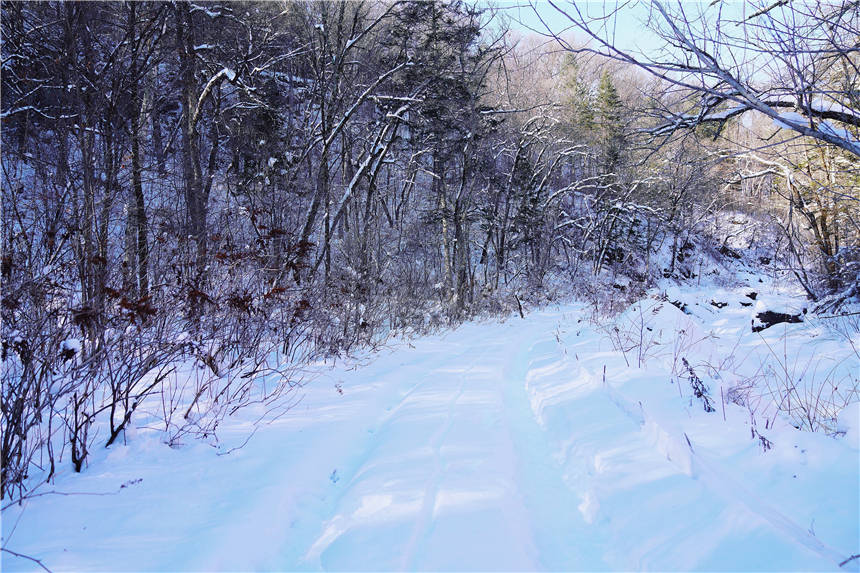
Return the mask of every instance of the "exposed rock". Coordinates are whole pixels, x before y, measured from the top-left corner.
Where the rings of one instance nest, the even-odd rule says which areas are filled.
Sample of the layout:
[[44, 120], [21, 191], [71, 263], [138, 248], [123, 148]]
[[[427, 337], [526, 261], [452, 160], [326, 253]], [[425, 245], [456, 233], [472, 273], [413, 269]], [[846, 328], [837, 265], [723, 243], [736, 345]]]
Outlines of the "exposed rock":
[[802, 314], [792, 314], [769, 311], [764, 311], [756, 315], [756, 317], [761, 323], [760, 325], [756, 325], [753, 321], [752, 330], [754, 332], [760, 332], [776, 324], [785, 323], [802, 323]]
[[741, 259], [742, 255], [738, 252], [730, 248], [726, 245], [722, 245], [719, 250], [720, 253], [725, 256], [736, 259]]

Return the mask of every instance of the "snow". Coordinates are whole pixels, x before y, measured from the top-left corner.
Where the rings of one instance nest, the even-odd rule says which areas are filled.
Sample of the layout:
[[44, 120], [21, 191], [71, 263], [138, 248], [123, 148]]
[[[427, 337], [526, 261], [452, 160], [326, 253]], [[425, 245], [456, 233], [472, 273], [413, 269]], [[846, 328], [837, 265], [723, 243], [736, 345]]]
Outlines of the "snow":
[[741, 105], [730, 108], [716, 112], [712, 112], [707, 114], [706, 116], [708, 120], [725, 120], [735, 116], [747, 110], [746, 106]]
[[780, 112], [779, 116], [782, 121], [775, 119], [772, 121], [776, 127], [784, 129], [793, 129], [789, 123], [783, 123], [788, 122], [803, 126], [809, 126], [809, 119], [798, 112], [791, 112]]
[[[850, 143], [857, 143], [857, 138], [848, 129], [841, 127], [837, 127], [827, 121], [821, 121], [817, 127], [817, 131], [825, 134], [832, 135]], [[775, 126], [782, 129], [793, 129], [788, 122], [806, 127], [808, 127], [810, 123], [809, 119], [801, 114], [796, 112], [781, 112], [778, 119], [772, 120]]]
[[[247, 410], [227, 422], [216, 448], [199, 442], [169, 449], [143, 413], [122, 443], [95, 452], [87, 470], [76, 475], [64, 464], [54, 484], [39, 489], [44, 495], [3, 510], [3, 547], [41, 559], [52, 570], [506, 570], [858, 570], [858, 560], [838, 565], [860, 551], [858, 461], [859, 403], [834, 408], [832, 431], [798, 431], [788, 413], [777, 413], [767, 392], [782, 369], [804, 385], [838, 380], [857, 385], [860, 356], [821, 319], [777, 326], [752, 334], [750, 323], [759, 308], [801, 308], [799, 294], [753, 276], [737, 286], [673, 286], [655, 290], [612, 322], [589, 320], [594, 310], [583, 304], [565, 304], [506, 319], [473, 322], [447, 332], [403, 342], [330, 366], [310, 365], [302, 401], [282, 417], [260, 429], [242, 446], [261, 412]], [[707, 414], [692, 391], [683, 357], [708, 389], [717, 411]], [[39, 569], [31, 562], [3, 553], [4, 571]], [[691, 314], [684, 314], [665, 299], [684, 301]], [[750, 380], [760, 383], [753, 393], [742, 390]], [[710, 300], [729, 303], [717, 309]]]
[[847, 444], [855, 449], [860, 449], [860, 402], [855, 402], [842, 409], [838, 416], [838, 430], [845, 433], [845, 440]]
[[848, 129], [835, 126], [829, 122], [824, 121], [819, 124], [819, 130], [825, 133], [828, 133], [849, 142], [856, 143], [859, 141]]
[[841, 104], [841, 103], [831, 100], [826, 100], [820, 97], [815, 97], [812, 102], [812, 108], [821, 112], [838, 112], [856, 118], [860, 118], [860, 111], [854, 109]]
[[72, 338], [62, 341], [61, 346], [62, 351], [71, 353], [76, 354], [80, 353], [81, 349], [81, 342], [77, 339]]
[[219, 12], [214, 11], [202, 6], [195, 4], [191, 4], [191, 12], [201, 11], [205, 14], [210, 18], [216, 18], [221, 16], [222, 14]]
[[215, 85], [219, 83], [224, 78], [231, 82], [234, 82], [236, 78], [236, 73], [233, 69], [225, 67], [209, 79], [198, 99], [191, 122], [192, 126], [196, 126], [202, 106], [204, 102], [211, 92]]

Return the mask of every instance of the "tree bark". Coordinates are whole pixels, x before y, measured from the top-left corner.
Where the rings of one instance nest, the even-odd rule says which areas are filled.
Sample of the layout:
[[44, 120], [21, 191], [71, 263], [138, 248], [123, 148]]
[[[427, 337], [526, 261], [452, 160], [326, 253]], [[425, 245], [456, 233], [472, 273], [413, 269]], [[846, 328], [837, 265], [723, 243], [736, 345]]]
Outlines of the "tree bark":
[[139, 298], [147, 296], [149, 291], [148, 274], [148, 252], [147, 221], [142, 183], [142, 170], [140, 154], [140, 123], [141, 103], [139, 95], [138, 54], [138, 43], [135, 38], [136, 32], [136, 4], [132, 2], [129, 6], [129, 15], [128, 20], [129, 36], [132, 46], [130, 73], [132, 79], [130, 92], [131, 101], [131, 136], [132, 190], [133, 200], [129, 213], [130, 219], [129, 223], [132, 229], [133, 253], [133, 268], [136, 274], [135, 295]]
[[[200, 160], [200, 145], [194, 117], [197, 102], [196, 89], [193, 25], [189, 4], [181, 2], [175, 5], [176, 19], [177, 43], [179, 58], [183, 109], [182, 114], [182, 163], [188, 234], [194, 243], [194, 275], [191, 280], [193, 287], [199, 289], [204, 281], [207, 255], [206, 224], [206, 202], [204, 196]], [[190, 310], [194, 316], [200, 313], [198, 298], [193, 296]]]

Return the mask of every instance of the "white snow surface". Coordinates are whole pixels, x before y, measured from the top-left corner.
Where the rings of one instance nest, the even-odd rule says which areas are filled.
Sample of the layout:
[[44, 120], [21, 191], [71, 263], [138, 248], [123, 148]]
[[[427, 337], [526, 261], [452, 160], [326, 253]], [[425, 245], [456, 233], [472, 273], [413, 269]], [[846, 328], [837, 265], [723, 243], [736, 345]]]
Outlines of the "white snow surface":
[[80, 353], [81, 349], [81, 344], [80, 340], [74, 338], [70, 338], [65, 340], [61, 342], [61, 350], [70, 352], [75, 353]]
[[[789, 111], [779, 113], [779, 117], [789, 122], [803, 126], [809, 126], [809, 118], [797, 112]], [[776, 127], [784, 129], [792, 129], [789, 125], [779, 120], [775, 119], [772, 121]]]
[[[54, 571], [321, 570], [858, 570], [858, 559], [838, 565], [859, 551], [857, 405], [844, 409], [844, 432], [797, 431], [761, 397], [745, 406], [722, 399], [761, 369], [772, 349], [790, 348], [792, 364], [834, 360], [802, 371], [849, 378], [858, 372], [858, 358], [846, 342], [814, 322], [777, 325], [757, 335], [750, 331], [751, 319], [764, 300], [790, 307], [794, 296], [751, 281], [750, 286], [716, 289], [675, 288], [671, 294], [687, 303], [689, 315], [653, 295], [616, 322], [648, 343], [646, 353], [615, 351], [601, 326], [586, 321], [592, 310], [574, 303], [499, 320], [472, 322], [452, 331], [399, 343], [331, 367], [320, 365], [299, 406], [259, 430], [245, 446], [220, 456], [245, 440], [261, 412], [245, 411], [222, 428], [220, 449], [196, 441], [172, 450], [141, 419], [124, 443], [96, 451], [84, 472], [75, 476], [65, 465], [53, 484], [40, 488], [43, 495], [3, 510], [3, 547], [40, 559]], [[705, 413], [683, 370], [673, 369], [684, 356], [709, 388], [717, 412]], [[3, 571], [38, 570], [37, 564], [3, 553]], [[754, 306], [746, 296], [753, 285], [759, 294]], [[766, 452], [759, 434], [773, 445]], [[709, 301], [729, 302], [718, 309]]]

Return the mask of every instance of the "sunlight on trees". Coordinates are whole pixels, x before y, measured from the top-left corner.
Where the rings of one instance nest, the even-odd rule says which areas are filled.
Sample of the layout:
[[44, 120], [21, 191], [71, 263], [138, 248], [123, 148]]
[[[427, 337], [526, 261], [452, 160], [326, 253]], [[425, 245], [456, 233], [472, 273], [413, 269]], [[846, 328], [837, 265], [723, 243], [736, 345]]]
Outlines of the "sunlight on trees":
[[[606, 301], [609, 313], [663, 278], [694, 279], [701, 251], [726, 257], [726, 236], [718, 221], [742, 212], [777, 221], [781, 231], [768, 254], [790, 268], [812, 298], [833, 309], [856, 294], [860, 257], [860, 96], [858, 92], [858, 10], [849, 2], [751, 4], [741, 15], [722, 6], [653, 3], [648, 24], [665, 42], [665, 49], [646, 57], [623, 50], [575, 4], [552, 3], [553, 11], [577, 32], [543, 29], [545, 37], [517, 37], [498, 8], [465, 2], [368, 0], [295, 2], [4, 3], [2, 25], [2, 256], [3, 383], [2, 497], [25, 496], [28, 477], [49, 480], [59, 462], [83, 469], [92, 450], [120, 440], [141, 402], [161, 399], [160, 427], [171, 445], [191, 436], [212, 438], [221, 419], [248, 403], [275, 403], [301, 384], [301, 363], [374, 345], [394, 334], [424, 332], [486, 313], [503, 313], [573, 294]], [[177, 370], [193, 365], [194, 384], [180, 385]], [[106, 420], [109, 435], [90, 430]]]

